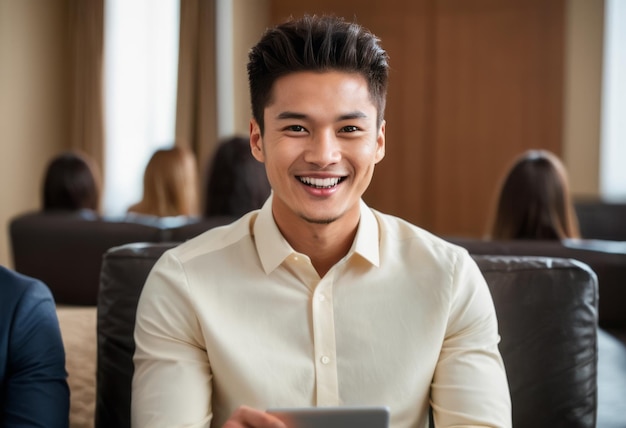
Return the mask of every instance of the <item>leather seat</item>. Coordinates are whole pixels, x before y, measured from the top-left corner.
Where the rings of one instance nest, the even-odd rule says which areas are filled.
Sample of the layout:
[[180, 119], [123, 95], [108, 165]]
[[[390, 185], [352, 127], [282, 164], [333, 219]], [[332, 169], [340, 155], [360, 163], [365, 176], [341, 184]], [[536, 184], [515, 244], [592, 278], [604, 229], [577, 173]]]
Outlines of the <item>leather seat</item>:
[[595, 427], [597, 402], [597, 316], [598, 292], [596, 276], [587, 265], [574, 260], [517, 256], [474, 256], [489, 286], [495, 305], [501, 337], [500, 349], [505, 365], [511, 394], [513, 415], [513, 427]]
[[626, 241], [626, 223], [623, 218], [626, 218], [626, 203], [622, 202], [613, 202], [598, 200], [580, 200], [575, 203], [575, 209], [579, 224], [581, 234], [584, 238], [589, 239], [611, 240], [618, 241]]
[[[597, 402], [597, 314], [598, 292], [596, 275], [587, 265], [573, 260], [523, 256], [474, 256], [490, 287], [496, 308], [502, 340], [500, 348], [506, 368], [512, 397], [514, 428], [533, 427], [595, 427]], [[134, 347], [133, 334], [137, 301], [144, 283], [152, 266], [161, 255], [175, 244], [130, 244], [109, 250], [104, 257], [98, 303], [98, 351], [96, 427], [130, 427], [130, 405]]]
[[102, 257], [109, 248], [132, 242], [156, 242], [160, 240], [161, 231], [157, 228], [135, 223], [105, 221], [96, 217], [86, 217], [68, 212], [49, 213], [35, 212], [15, 217], [10, 224], [11, 243], [15, 268], [18, 272], [39, 279], [48, 285], [57, 304], [92, 306], [96, 305]]
[[230, 223], [235, 217], [214, 217], [202, 219], [188, 220], [177, 218], [163, 218], [144, 216], [131, 216], [119, 218], [100, 218], [92, 212], [80, 211], [61, 211], [57, 212], [33, 212], [20, 215], [12, 219], [10, 223], [11, 245], [15, 270], [26, 275], [39, 279], [49, 286], [57, 304], [89, 306], [96, 305], [102, 259], [105, 252], [110, 248], [128, 243], [141, 242], [150, 242], [183, 241], [214, 227]]
[[597, 274], [600, 298], [599, 303], [599, 324], [603, 329], [620, 330], [626, 335], [626, 311], [623, 306], [626, 299], [626, 242], [594, 240], [585, 240], [567, 239], [562, 241], [554, 240], [485, 240], [470, 238], [451, 237], [447, 240], [465, 248], [473, 255], [528, 255], [546, 257], [565, 258], [578, 260], [588, 265]]

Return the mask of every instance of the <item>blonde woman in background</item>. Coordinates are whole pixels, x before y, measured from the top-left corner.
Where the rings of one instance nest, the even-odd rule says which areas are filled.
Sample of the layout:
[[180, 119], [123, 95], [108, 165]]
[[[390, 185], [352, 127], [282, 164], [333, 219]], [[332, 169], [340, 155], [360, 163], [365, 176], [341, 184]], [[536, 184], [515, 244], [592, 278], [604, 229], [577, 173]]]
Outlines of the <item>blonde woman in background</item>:
[[498, 198], [493, 222], [490, 231], [490, 238], [497, 240], [530, 239], [553, 239], [580, 238], [577, 218], [570, 195], [568, 177], [565, 167], [557, 156], [547, 150], [528, 150], [516, 159], [503, 181]]
[[128, 209], [128, 213], [161, 217], [183, 216], [194, 217], [198, 215], [198, 176], [196, 158], [192, 151], [184, 147], [177, 146], [170, 149], [162, 149], [155, 152], [147, 164], [144, 177], [143, 197], [141, 201], [133, 205]]

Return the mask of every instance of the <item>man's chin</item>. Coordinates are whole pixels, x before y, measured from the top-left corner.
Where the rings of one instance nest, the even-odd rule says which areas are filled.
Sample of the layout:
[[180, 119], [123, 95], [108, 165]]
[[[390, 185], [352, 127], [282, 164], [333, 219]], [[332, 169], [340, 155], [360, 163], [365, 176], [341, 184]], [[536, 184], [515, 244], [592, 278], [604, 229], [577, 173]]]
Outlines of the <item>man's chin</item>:
[[327, 218], [329, 217], [323, 218], [314, 218], [302, 215], [301, 218], [307, 222], [313, 224], [321, 225], [325, 225], [330, 224], [334, 222], [338, 219], [337, 217]]
[[341, 216], [313, 215], [309, 215], [305, 213], [301, 213], [300, 216], [303, 220], [311, 224], [324, 225], [330, 224], [338, 220]]

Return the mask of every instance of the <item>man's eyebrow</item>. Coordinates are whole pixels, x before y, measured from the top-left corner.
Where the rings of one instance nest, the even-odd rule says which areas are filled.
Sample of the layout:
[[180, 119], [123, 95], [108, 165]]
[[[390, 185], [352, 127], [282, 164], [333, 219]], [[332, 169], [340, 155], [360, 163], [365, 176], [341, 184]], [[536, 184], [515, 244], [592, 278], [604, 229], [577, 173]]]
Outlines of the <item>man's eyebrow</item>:
[[367, 118], [367, 116], [364, 112], [360, 111], [356, 111], [341, 115], [337, 118], [337, 121], [349, 120], [352, 119]]
[[286, 111], [279, 113], [275, 118], [279, 120], [284, 119], [298, 119], [302, 120], [307, 118], [307, 115], [300, 113], [288, 111]]
[[[297, 119], [302, 120], [307, 119], [308, 116], [305, 114], [296, 112], [288, 111], [284, 111], [279, 113], [276, 117], [277, 120], [290, 119]], [[356, 111], [344, 114], [337, 117], [337, 122], [341, 121], [354, 119], [367, 118], [367, 116], [364, 112], [360, 111]]]

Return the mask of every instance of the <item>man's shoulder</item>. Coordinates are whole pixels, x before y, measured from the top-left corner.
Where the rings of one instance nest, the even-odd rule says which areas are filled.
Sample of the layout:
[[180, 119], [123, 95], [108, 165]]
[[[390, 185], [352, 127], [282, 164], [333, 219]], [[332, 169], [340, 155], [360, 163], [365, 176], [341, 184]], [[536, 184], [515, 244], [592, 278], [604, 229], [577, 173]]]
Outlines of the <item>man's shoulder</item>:
[[448, 241], [441, 237], [402, 218], [393, 215], [380, 212], [376, 210], [372, 209], [379, 225], [382, 235], [392, 242], [396, 242], [426, 249], [431, 251], [457, 255], [468, 253], [465, 249]]
[[168, 251], [182, 262], [188, 261], [197, 257], [211, 253], [223, 251], [244, 241], [252, 242], [252, 227], [258, 214], [255, 210], [229, 224], [215, 227], [187, 241]]
[[17, 305], [25, 299], [30, 302], [52, 299], [52, 295], [48, 287], [40, 280], [22, 274], [2, 266], [0, 266], [0, 291], [1, 299], [4, 303], [12, 305]]
[[1, 334], [8, 334], [8, 331], [17, 328], [21, 331], [40, 328], [42, 324], [51, 321], [56, 321], [56, 311], [53, 296], [46, 284], [39, 280], [13, 271], [0, 266], [0, 316], [2, 328]]

